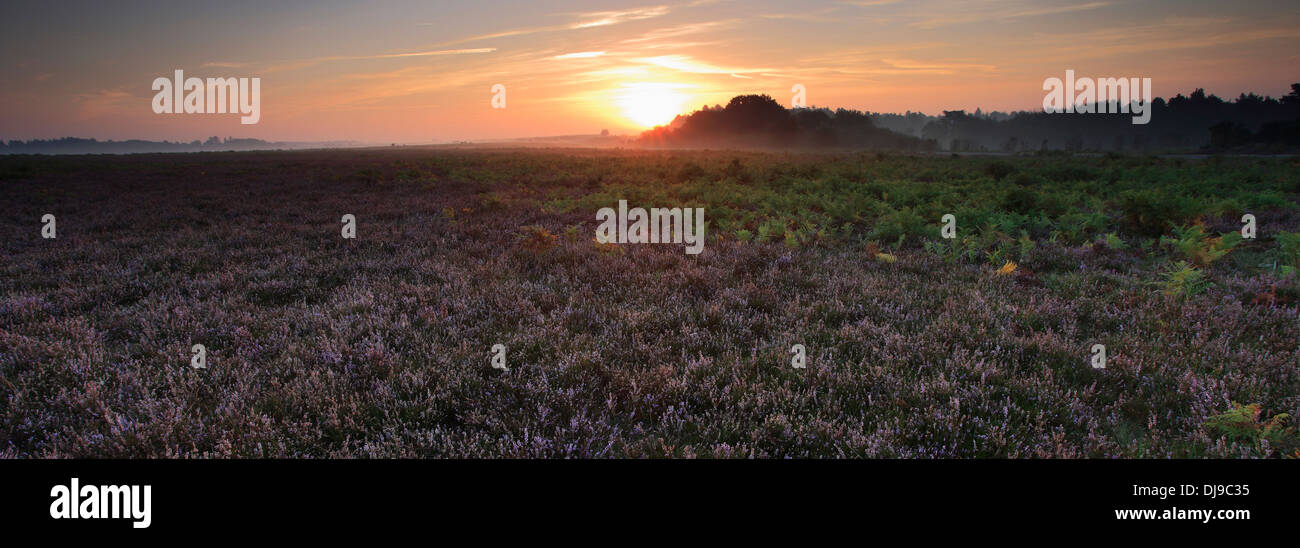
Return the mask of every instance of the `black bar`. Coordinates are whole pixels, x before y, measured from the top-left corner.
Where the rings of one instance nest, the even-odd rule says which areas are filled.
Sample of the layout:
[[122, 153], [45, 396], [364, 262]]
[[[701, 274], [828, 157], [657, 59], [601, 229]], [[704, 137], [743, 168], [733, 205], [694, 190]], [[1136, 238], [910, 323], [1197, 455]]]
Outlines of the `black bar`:
[[[672, 522], [720, 528], [723, 514], [735, 512], [788, 524], [813, 520], [831, 528], [869, 525], [881, 531], [903, 532], [919, 521], [942, 527], [991, 527], [1005, 531], [1076, 530], [1089, 536], [1131, 531], [1179, 534], [1223, 533], [1285, 527], [1294, 516], [1297, 481], [1293, 464], [1286, 461], [918, 461], [914, 460], [721, 462], [717, 461], [330, 461], [28, 460], [3, 463], [7, 487], [0, 513], [19, 530], [57, 534], [79, 533], [128, 538], [194, 534], [239, 535], [257, 531], [290, 533], [304, 527], [340, 532], [428, 532], [430, 527], [461, 527], [503, 520], [518, 526], [553, 528], [567, 520]], [[74, 476], [81, 485], [150, 485], [151, 513], [148, 528], [134, 528], [132, 519], [53, 519], [50, 514], [53, 486], [68, 485]], [[1115, 510], [1137, 509], [1249, 510], [1249, 519], [1228, 520], [1153, 519], [1130, 521], [1116, 519]], [[1223, 486], [1217, 496], [1177, 494], [1180, 485]], [[1173, 488], [1173, 495], [1135, 494], [1135, 488]]]

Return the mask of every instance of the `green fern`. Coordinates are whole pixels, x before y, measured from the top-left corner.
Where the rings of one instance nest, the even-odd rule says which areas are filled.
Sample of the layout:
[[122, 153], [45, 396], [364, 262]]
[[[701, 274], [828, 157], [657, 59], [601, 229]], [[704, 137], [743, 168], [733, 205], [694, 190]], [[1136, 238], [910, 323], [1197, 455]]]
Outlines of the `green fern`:
[[1239, 232], [1227, 232], [1211, 239], [1200, 225], [1174, 226], [1174, 237], [1161, 237], [1162, 244], [1173, 248], [1176, 253], [1198, 265], [1205, 266], [1221, 258], [1231, 251], [1243, 239]]
[[1288, 446], [1295, 443], [1295, 427], [1285, 425], [1290, 416], [1285, 413], [1277, 414], [1265, 422], [1260, 422], [1261, 404], [1242, 405], [1232, 401], [1232, 409], [1220, 414], [1208, 417], [1204, 425], [1208, 432], [1236, 441], [1257, 444], [1266, 439], [1272, 447], [1285, 451]]
[[1166, 295], [1175, 296], [1186, 298], [1196, 295], [1206, 290], [1211, 284], [1204, 272], [1189, 264], [1185, 261], [1180, 261], [1168, 267], [1162, 275], [1163, 279], [1155, 283], [1160, 286]]

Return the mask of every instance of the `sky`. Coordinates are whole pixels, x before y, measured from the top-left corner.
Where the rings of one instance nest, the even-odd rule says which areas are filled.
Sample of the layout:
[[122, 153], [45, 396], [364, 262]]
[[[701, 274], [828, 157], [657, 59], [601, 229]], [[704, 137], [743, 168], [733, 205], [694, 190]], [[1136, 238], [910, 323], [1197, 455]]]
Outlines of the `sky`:
[[[1294, 0], [1217, 2], [1188, 0], [946, 0], [598, 2], [396, 1], [169, 1], [161, 2], [5, 2], [0, 8], [0, 140], [76, 137], [186, 141], [214, 136], [289, 141], [347, 141], [403, 144], [598, 133], [633, 134], [705, 105], [723, 104], [739, 93], [766, 93], [789, 106], [794, 85], [804, 86], [806, 105], [880, 112], [1041, 109], [1044, 79], [1073, 70], [1081, 77], [1152, 77], [1155, 96], [1167, 97], [1199, 88], [1230, 98], [1247, 91], [1279, 97], [1300, 79], [1300, 3]], [[170, 78], [178, 68], [188, 77], [260, 77], [260, 121], [246, 125], [232, 114], [156, 114], [152, 108], [154, 78]], [[493, 108], [494, 87], [504, 86], [504, 108]]]

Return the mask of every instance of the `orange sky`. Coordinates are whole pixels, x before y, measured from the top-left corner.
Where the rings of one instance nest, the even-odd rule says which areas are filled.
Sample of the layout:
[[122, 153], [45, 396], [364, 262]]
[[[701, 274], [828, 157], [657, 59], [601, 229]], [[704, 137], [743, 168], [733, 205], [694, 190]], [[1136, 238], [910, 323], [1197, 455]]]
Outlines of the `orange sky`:
[[[1230, 98], [1245, 90], [1279, 96], [1300, 78], [1300, 4], [1292, 0], [1263, 2], [954, 0], [805, 2], [704, 1], [663, 4], [624, 2], [521, 3], [517, 2], [343, 2], [227, 3], [140, 3], [125, 7], [96, 2], [67, 2], [58, 6], [8, 5], [1, 7], [0, 140], [68, 136], [188, 140], [214, 135], [297, 141], [349, 140], [373, 143], [417, 143], [599, 132], [630, 133], [704, 104], [722, 103], [740, 93], [767, 93], [788, 105], [793, 84], [804, 84], [810, 106], [846, 107], [876, 111], [1009, 110], [1041, 108], [1043, 80], [1073, 68], [1080, 76], [1151, 77], [1158, 97], [1201, 88]], [[262, 82], [260, 123], [242, 126], [235, 115], [162, 115], [151, 112], [152, 81], [177, 69], [198, 77], [260, 77]], [[506, 87], [506, 109], [492, 109], [492, 85]]]

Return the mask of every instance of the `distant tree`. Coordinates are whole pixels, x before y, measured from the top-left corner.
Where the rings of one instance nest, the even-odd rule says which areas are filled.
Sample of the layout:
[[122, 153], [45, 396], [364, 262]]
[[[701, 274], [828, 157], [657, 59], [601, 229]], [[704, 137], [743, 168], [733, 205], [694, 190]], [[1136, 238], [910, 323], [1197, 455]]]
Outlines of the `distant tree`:
[[1288, 105], [1295, 105], [1300, 104], [1300, 83], [1293, 83], [1291, 86], [1291, 93], [1281, 98], [1281, 103]]
[[912, 150], [931, 150], [936, 147], [931, 143], [876, 127], [871, 117], [860, 111], [841, 109], [834, 111], [823, 108], [787, 109], [768, 95], [741, 95], [731, 99], [725, 107], [705, 107], [687, 115], [680, 116], [669, 126], [656, 128], [642, 134], [641, 141], [649, 143], [676, 144], [691, 144], [711, 146], [737, 145], [767, 147], [859, 148], [866, 147]]

